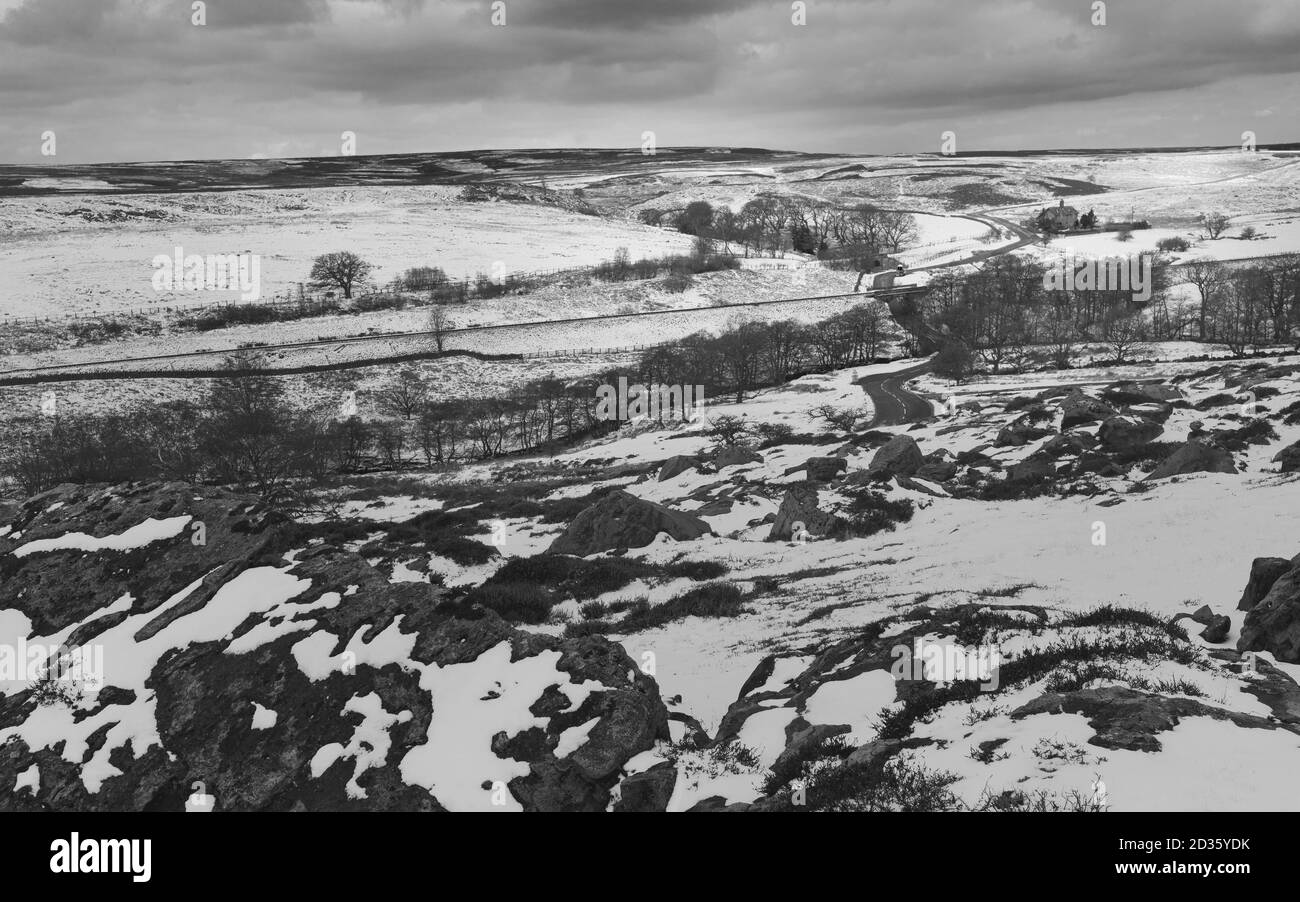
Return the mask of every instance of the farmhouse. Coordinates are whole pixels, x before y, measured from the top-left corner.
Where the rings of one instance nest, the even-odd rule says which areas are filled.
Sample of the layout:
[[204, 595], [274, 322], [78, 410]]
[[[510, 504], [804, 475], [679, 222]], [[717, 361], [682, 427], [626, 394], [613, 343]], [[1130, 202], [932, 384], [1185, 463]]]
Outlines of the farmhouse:
[[1073, 207], [1065, 205], [1064, 200], [1061, 200], [1056, 208], [1046, 208], [1041, 211], [1038, 217], [1038, 225], [1045, 231], [1052, 231], [1056, 232], [1069, 231], [1079, 227], [1079, 211]]

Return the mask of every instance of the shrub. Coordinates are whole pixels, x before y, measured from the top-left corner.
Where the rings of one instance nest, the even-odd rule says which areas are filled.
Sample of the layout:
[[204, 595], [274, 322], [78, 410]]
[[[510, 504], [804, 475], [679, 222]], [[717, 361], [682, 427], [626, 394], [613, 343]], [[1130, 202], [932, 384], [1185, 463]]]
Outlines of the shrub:
[[546, 622], [554, 603], [552, 595], [540, 587], [530, 583], [513, 583], [495, 584], [489, 583], [477, 588], [467, 596], [467, 600], [493, 610], [508, 621], [527, 624], [540, 624]]
[[681, 561], [667, 565], [665, 571], [668, 576], [686, 578], [695, 581], [701, 581], [720, 578], [729, 572], [729, 567], [724, 563], [717, 561]]
[[485, 564], [498, 554], [496, 549], [477, 540], [455, 535], [441, 535], [428, 543], [429, 550], [462, 566], [471, 566]]
[[949, 788], [960, 779], [958, 775], [946, 772], [929, 770], [909, 756], [901, 756], [887, 762], [881, 767], [862, 765], [833, 767], [820, 770], [810, 778], [805, 789], [808, 809], [825, 811], [916, 812], [955, 811], [965, 807], [960, 800]]
[[664, 290], [670, 293], [681, 293], [687, 290], [693, 283], [693, 277], [688, 273], [672, 273], [662, 279], [660, 283]]
[[892, 531], [897, 524], [910, 521], [914, 512], [914, 505], [910, 499], [890, 499], [881, 492], [865, 489], [855, 495], [831, 533], [834, 538], [844, 539], [869, 536], [884, 531]]
[[788, 423], [759, 423], [752, 428], [762, 441], [764, 448], [785, 443], [793, 436], [794, 430]]
[[644, 605], [635, 607], [615, 627], [621, 632], [632, 632], [656, 627], [691, 616], [708, 617], [733, 617], [740, 614], [744, 596], [738, 587], [732, 583], [714, 582], [692, 589], [657, 606]]

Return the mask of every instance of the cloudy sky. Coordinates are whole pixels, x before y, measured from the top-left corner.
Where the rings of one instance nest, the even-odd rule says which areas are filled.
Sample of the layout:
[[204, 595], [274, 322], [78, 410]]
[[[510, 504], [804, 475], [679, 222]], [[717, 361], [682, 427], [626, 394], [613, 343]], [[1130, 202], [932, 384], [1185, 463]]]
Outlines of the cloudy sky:
[[[959, 150], [1238, 144], [1247, 129], [1262, 143], [1300, 141], [1300, 0], [1108, 0], [1105, 26], [1095, 26], [1092, 0], [659, 0], [298, 0], [206, 0], [206, 25], [195, 25], [192, 0], [0, 0], [0, 162], [80, 162], [338, 154], [342, 131], [356, 132], [358, 154], [496, 147], [639, 146], [643, 131], [654, 131], [658, 145], [724, 145], [857, 153], [938, 151], [943, 131], [956, 132]], [[41, 157], [41, 134], [57, 135], [57, 159]]]

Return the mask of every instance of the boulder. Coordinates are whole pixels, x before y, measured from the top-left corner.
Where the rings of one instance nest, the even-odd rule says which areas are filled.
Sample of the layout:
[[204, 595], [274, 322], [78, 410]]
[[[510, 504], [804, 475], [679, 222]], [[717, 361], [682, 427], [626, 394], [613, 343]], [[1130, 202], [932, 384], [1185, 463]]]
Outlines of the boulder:
[[744, 445], [723, 446], [713, 458], [712, 463], [719, 470], [731, 466], [754, 463], [762, 463], [764, 460], [763, 456], [753, 449]]
[[1062, 399], [1061, 406], [1063, 417], [1060, 429], [1065, 430], [1078, 425], [1102, 421], [1117, 414], [1115, 408], [1105, 401], [1094, 398], [1076, 389]]
[[940, 485], [926, 481], [921, 478], [899, 476], [894, 478], [895, 483], [901, 488], [939, 498], [952, 497]]
[[678, 455], [670, 458], [663, 463], [659, 471], [658, 478], [659, 482], [667, 481], [684, 472], [698, 469], [700, 461], [694, 457]]
[[876, 452], [868, 468], [869, 472], [874, 475], [906, 476], [915, 475], [925, 461], [916, 440], [906, 435], [898, 435]]
[[1190, 440], [1182, 445], [1156, 467], [1145, 479], [1150, 480], [1191, 473], [1201, 472], [1236, 473], [1231, 455], [1224, 449], [1200, 441]]
[[651, 812], [658, 813], [666, 811], [674, 789], [677, 777], [676, 766], [667, 760], [646, 770], [627, 777], [620, 785], [619, 801], [614, 804], [613, 812]]
[[1055, 475], [1055, 463], [1050, 456], [1036, 453], [1017, 463], [1008, 467], [1007, 480], [1014, 482], [1038, 481]]
[[1139, 383], [1135, 381], [1121, 381], [1110, 385], [1102, 393], [1102, 397], [1111, 403], [1123, 405], [1134, 404], [1142, 404], [1151, 402], [1166, 403], [1181, 400], [1183, 396], [1180, 390], [1172, 386], [1159, 383]]
[[1090, 451], [1084, 451], [1074, 465], [1074, 472], [1080, 474], [1094, 474], [1104, 477], [1118, 477], [1124, 475], [1128, 471], [1106, 455]]
[[959, 466], [970, 466], [998, 468], [1002, 465], [995, 459], [983, 452], [990, 446], [980, 445], [974, 448], [959, 452], [954, 459]]
[[1280, 464], [1280, 473], [1286, 473], [1300, 471], [1300, 442], [1297, 442], [1280, 451], [1273, 457], [1273, 461]]
[[1300, 567], [1293, 566], [1275, 580], [1266, 595], [1246, 613], [1237, 647], [1237, 651], [1269, 651], [1279, 660], [1288, 663], [1300, 663]]
[[1031, 414], [1027, 414], [1016, 419], [1000, 430], [994, 442], [996, 447], [1015, 447], [1022, 446], [1038, 439], [1054, 434], [1055, 430], [1041, 418]]
[[[1281, 557], [1262, 557], [1253, 560], [1247, 585], [1237, 606], [1237, 610], [1248, 611], [1255, 607], [1268, 593], [1278, 578], [1292, 568], [1293, 562]], [[1296, 557], [1295, 563], [1300, 563], [1300, 556]]]
[[1097, 436], [1105, 448], [1117, 451], [1134, 451], [1159, 437], [1163, 432], [1163, 428], [1160, 424], [1140, 417], [1130, 416], [1116, 416], [1107, 419], [1102, 423]]
[[1214, 615], [1200, 634], [1201, 638], [1210, 643], [1222, 643], [1227, 639], [1231, 626], [1230, 618], [1225, 615]]
[[942, 483], [955, 477], [958, 471], [958, 466], [954, 460], [949, 459], [949, 454], [945, 449], [926, 455], [923, 459], [922, 463], [914, 475], [919, 478], [934, 482]]
[[817, 536], [825, 535], [832, 530], [839, 520], [833, 515], [822, 511], [818, 506], [818, 490], [810, 486], [797, 486], [789, 489], [785, 493], [768, 537], [769, 541], [792, 539], [794, 523], [803, 523], [805, 529], [810, 535]]
[[1095, 438], [1087, 433], [1064, 433], [1053, 437], [1043, 444], [1041, 451], [1056, 457], [1067, 455], [1078, 455], [1095, 445]]
[[712, 532], [707, 523], [689, 514], [673, 510], [657, 503], [637, 498], [622, 490], [614, 490], [578, 514], [565, 530], [550, 545], [548, 553], [581, 556], [622, 548], [639, 548], [650, 544], [660, 532], [677, 541], [690, 541]]
[[1128, 416], [1134, 416], [1163, 425], [1172, 415], [1174, 408], [1171, 404], [1148, 403], [1128, 406], [1122, 409], [1122, 414]]
[[808, 459], [802, 468], [805, 469], [808, 480], [816, 482], [828, 483], [847, 470], [847, 460], [840, 457], [813, 457]]

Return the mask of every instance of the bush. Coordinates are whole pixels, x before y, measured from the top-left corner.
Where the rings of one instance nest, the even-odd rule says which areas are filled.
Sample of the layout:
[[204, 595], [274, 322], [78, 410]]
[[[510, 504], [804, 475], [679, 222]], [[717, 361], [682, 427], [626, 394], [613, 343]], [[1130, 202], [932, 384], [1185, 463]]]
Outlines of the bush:
[[762, 440], [762, 447], [769, 447], [785, 443], [794, 435], [793, 427], [786, 423], [778, 422], [776, 423], [763, 423], [755, 424], [753, 431]]
[[656, 627], [691, 616], [708, 617], [733, 617], [740, 614], [744, 596], [738, 587], [731, 583], [715, 582], [692, 589], [657, 606], [639, 606], [631, 610], [616, 626], [617, 631], [628, 633]]
[[516, 583], [494, 584], [489, 583], [479, 587], [469, 594], [465, 600], [493, 610], [508, 621], [526, 624], [540, 624], [546, 621], [554, 604], [551, 594], [540, 587], [530, 583]]
[[832, 767], [817, 771], [809, 780], [805, 788], [807, 807], [812, 810], [834, 811], [907, 812], [927, 812], [963, 810], [965, 806], [949, 788], [961, 778], [956, 774], [929, 770], [909, 757], [898, 757], [887, 762], [881, 767], [861, 765]]
[[1179, 252], [1185, 252], [1189, 250], [1191, 246], [1189, 242], [1185, 239], [1180, 237], [1171, 237], [1157, 241], [1157, 248], [1159, 251], [1172, 253]]
[[688, 273], [672, 273], [662, 279], [660, 283], [664, 290], [670, 293], [681, 293], [690, 288], [693, 283], [693, 277]]
[[883, 531], [892, 531], [897, 524], [910, 521], [914, 513], [914, 505], [910, 499], [891, 499], [880, 492], [868, 489], [858, 492], [843, 513], [841, 522], [831, 532], [834, 538], [844, 539], [870, 536]]
[[456, 535], [441, 535], [426, 544], [428, 549], [435, 554], [449, 559], [461, 566], [483, 565], [499, 554], [495, 548], [474, 539]]

